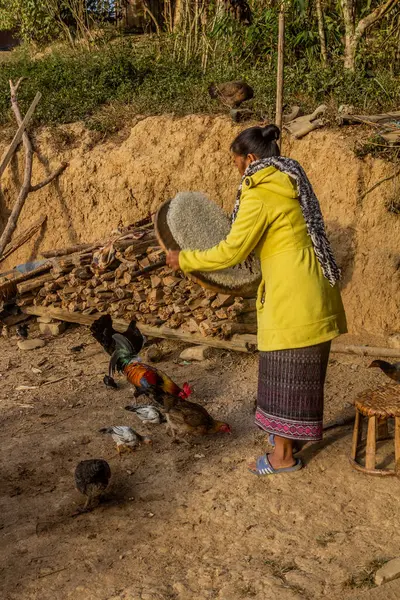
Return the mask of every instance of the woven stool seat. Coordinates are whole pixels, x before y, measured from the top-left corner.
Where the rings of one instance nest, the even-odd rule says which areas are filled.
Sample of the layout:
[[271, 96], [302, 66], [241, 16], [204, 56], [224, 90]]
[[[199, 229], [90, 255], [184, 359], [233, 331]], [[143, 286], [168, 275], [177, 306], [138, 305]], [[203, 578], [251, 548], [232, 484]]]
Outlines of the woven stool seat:
[[[353, 468], [370, 474], [381, 475], [400, 475], [400, 384], [389, 385], [367, 390], [358, 395], [355, 401], [356, 412], [350, 461]], [[394, 441], [395, 451], [395, 469], [376, 468], [376, 441], [389, 438], [388, 425], [388, 419], [394, 419], [395, 431]], [[364, 444], [362, 440], [363, 418], [368, 418], [367, 435]], [[365, 460], [363, 465], [359, 456], [361, 448], [365, 448]]]
[[363, 392], [356, 398], [355, 405], [356, 409], [360, 411], [365, 416], [371, 416], [375, 415], [384, 419], [392, 417], [400, 416], [400, 385], [398, 384], [382, 386], [373, 390], [367, 390]]

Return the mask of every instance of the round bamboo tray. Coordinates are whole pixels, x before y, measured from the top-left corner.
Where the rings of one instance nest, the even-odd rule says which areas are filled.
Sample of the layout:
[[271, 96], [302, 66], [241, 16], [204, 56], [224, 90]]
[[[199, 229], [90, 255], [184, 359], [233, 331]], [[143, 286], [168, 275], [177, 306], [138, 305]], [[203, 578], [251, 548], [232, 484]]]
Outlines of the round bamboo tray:
[[[219, 293], [246, 298], [254, 298], [257, 293], [257, 289], [261, 280], [260, 276], [247, 283], [243, 284], [239, 287], [234, 288], [217, 283], [209, 279], [207, 272], [192, 272], [187, 274], [188, 277], [206, 289]], [[166, 253], [169, 250], [181, 250], [183, 249], [176, 241], [171, 231], [167, 221], [167, 214], [172, 200], [168, 200], [161, 205], [156, 214], [154, 224], [156, 236], [161, 246]]]

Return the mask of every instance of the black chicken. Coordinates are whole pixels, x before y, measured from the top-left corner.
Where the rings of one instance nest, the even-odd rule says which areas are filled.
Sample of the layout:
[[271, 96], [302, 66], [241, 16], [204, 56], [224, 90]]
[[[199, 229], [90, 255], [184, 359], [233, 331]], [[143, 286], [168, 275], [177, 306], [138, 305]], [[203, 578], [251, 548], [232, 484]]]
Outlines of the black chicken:
[[400, 362], [392, 364], [388, 362], [381, 360], [374, 360], [369, 366], [370, 369], [375, 367], [379, 368], [389, 377], [398, 383], [400, 383]]
[[28, 324], [19, 324], [18, 326], [17, 324], [16, 331], [17, 337], [23, 340], [25, 340], [28, 338], [29, 326]]
[[85, 510], [92, 506], [93, 500], [98, 499], [103, 492], [107, 490], [111, 476], [111, 470], [109, 465], [104, 459], [88, 459], [80, 462], [77, 466], [75, 472], [75, 483], [78, 491], [87, 497], [83, 510]]
[[[106, 314], [97, 319], [91, 326], [90, 330], [93, 336], [103, 347], [109, 355], [113, 354], [116, 348], [116, 343], [113, 337], [118, 332], [113, 328], [112, 317], [108, 314]], [[141, 333], [136, 325], [136, 321], [132, 320], [125, 332], [121, 334], [129, 341], [133, 348], [136, 356], [141, 351], [146, 341], [146, 339]]]

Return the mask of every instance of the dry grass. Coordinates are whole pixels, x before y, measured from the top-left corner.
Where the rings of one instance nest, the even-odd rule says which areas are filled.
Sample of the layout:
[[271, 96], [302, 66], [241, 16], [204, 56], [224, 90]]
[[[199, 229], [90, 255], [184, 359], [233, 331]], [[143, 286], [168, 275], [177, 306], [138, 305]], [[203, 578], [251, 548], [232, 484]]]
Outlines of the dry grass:
[[390, 559], [386, 558], [379, 558], [372, 561], [366, 565], [361, 567], [359, 571], [351, 576], [345, 586], [353, 589], [366, 588], [370, 588], [374, 587], [375, 574], [379, 568], [383, 566]]

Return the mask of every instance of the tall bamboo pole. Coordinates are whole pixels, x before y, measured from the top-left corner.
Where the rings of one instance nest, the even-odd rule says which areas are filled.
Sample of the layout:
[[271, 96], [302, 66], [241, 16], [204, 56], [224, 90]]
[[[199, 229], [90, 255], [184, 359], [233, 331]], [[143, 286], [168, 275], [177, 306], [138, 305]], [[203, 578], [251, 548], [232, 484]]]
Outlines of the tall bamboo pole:
[[283, 100], [284, 80], [284, 51], [285, 29], [285, 0], [281, 0], [279, 16], [278, 43], [277, 79], [276, 104], [276, 112], [275, 123], [281, 130], [282, 126]]

